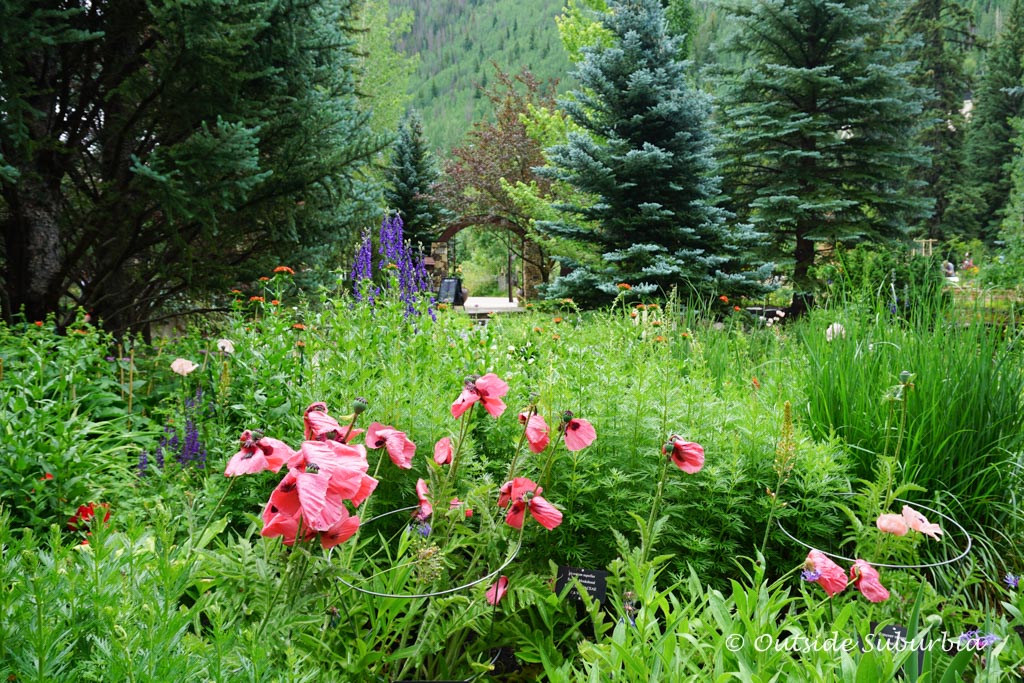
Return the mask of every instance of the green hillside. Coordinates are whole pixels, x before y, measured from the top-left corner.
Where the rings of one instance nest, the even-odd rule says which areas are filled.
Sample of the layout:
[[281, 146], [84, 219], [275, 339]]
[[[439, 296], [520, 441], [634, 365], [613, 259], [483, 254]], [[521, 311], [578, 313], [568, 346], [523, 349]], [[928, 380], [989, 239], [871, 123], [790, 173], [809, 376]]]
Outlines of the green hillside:
[[556, 79], [564, 81], [569, 70], [569, 63], [560, 42], [554, 18], [562, 11], [564, 0], [392, 0], [392, 11], [398, 13], [411, 10], [414, 14], [413, 28], [400, 41], [398, 46], [404, 53], [421, 55], [419, 69], [410, 82], [413, 105], [422, 112], [426, 134], [435, 149], [443, 150], [459, 143], [474, 121], [485, 118], [489, 114], [490, 104], [479, 90], [479, 86], [487, 87], [494, 79], [494, 63], [505, 71], [516, 73], [526, 66], [541, 80]]
[[[488, 117], [490, 104], [478, 89], [494, 81], [494, 63], [513, 74], [526, 66], [541, 80], [558, 79], [562, 90], [568, 85], [569, 62], [560, 41], [554, 18], [563, 11], [565, 0], [391, 0], [392, 13], [413, 12], [412, 30], [399, 39], [398, 50], [410, 55], [419, 55], [419, 69], [409, 83], [413, 105], [422, 112], [426, 135], [435, 149], [442, 151], [460, 143], [473, 122]], [[694, 58], [698, 66], [715, 61], [714, 42], [727, 28], [721, 0], [696, 0], [694, 4], [699, 18], [694, 37]], [[962, 0], [976, 18], [975, 32], [982, 44], [989, 41], [999, 29], [1013, 0]], [[978, 61], [972, 57], [967, 68], [974, 69]]]

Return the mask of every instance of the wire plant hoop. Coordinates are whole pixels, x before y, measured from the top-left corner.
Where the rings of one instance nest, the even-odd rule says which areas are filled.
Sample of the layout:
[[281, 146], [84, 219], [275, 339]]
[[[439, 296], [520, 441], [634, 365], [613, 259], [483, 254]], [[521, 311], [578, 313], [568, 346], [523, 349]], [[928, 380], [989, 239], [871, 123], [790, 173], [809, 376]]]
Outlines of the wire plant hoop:
[[[516, 558], [521, 550], [522, 536], [520, 535], [515, 545], [504, 562], [496, 569], [481, 577], [467, 583], [455, 587], [433, 592], [412, 594], [397, 594], [380, 592], [361, 587], [339, 576], [338, 581], [344, 585], [360, 593], [376, 597], [402, 599], [413, 599], [437, 597], [458, 592], [491, 580], [499, 576]], [[393, 515], [418, 509], [420, 506], [409, 506], [380, 514], [371, 518], [360, 525], [361, 529], [376, 521]], [[383, 573], [397, 568], [392, 567]]]
[[[932, 513], [953, 525], [961, 532], [966, 539], [966, 546], [960, 554], [952, 558], [937, 562], [910, 565], [870, 562], [864, 561], [871, 566], [890, 569], [923, 569], [939, 567], [949, 565], [964, 559], [969, 553], [973, 544], [973, 539], [964, 527], [949, 515], [930, 507], [899, 498], [894, 498], [895, 501], [905, 503]], [[777, 526], [789, 539], [810, 550], [816, 550], [833, 559], [854, 563], [858, 560], [819, 549], [797, 538], [784, 527], [780, 519], [776, 519]]]

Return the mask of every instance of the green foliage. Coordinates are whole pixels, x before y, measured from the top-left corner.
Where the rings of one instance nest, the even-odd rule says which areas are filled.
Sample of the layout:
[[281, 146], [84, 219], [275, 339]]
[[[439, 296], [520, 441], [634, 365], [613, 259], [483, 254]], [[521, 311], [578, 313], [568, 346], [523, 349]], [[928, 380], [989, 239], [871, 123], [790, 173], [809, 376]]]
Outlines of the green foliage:
[[884, 3], [859, 4], [853, 3], [826, 4], [813, 0], [766, 2], [757, 0], [733, 6], [735, 29], [724, 46], [746, 62], [726, 70], [720, 107], [725, 159], [726, 190], [739, 217], [769, 235], [767, 256], [790, 268], [797, 310], [805, 310], [815, 291], [810, 275], [818, 243], [859, 240], [883, 243], [901, 238], [910, 225], [928, 215], [930, 205], [912, 193], [916, 184], [907, 178], [909, 168], [924, 162], [920, 147], [913, 141], [920, 114], [920, 92], [907, 83], [907, 66], [899, 62], [885, 38], [892, 8]]
[[544, 292], [550, 298], [570, 297], [584, 305], [609, 302], [618, 291], [618, 283], [628, 283], [640, 293], [668, 292], [675, 286], [699, 296], [723, 293], [734, 295], [763, 293], [772, 266], [755, 264], [749, 254], [758, 235], [739, 224], [727, 230], [725, 212], [715, 206], [718, 196], [706, 119], [710, 109], [702, 94], [686, 86], [684, 64], [678, 59], [679, 39], [666, 34], [664, 13], [655, 0], [636, 3], [611, 3], [601, 22], [614, 38], [612, 46], [588, 45], [574, 72], [581, 86], [559, 104], [583, 131], [548, 149], [549, 165], [542, 175], [568, 184], [593, 199], [589, 202], [562, 206], [563, 219], [536, 224], [539, 232], [587, 244], [603, 261], [596, 269], [562, 257], [563, 274]]
[[[0, 305], [5, 321], [14, 320], [23, 306], [28, 321], [56, 312], [61, 328], [73, 321], [76, 306], [85, 307], [112, 332], [147, 329], [157, 311], [190, 306], [199, 295], [226, 288], [258, 267], [270, 268], [282, 255], [320, 265], [338, 253], [323, 244], [343, 246], [353, 229], [378, 208], [379, 188], [366, 180], [365, 169], [386, 142], [368, 130], [368, 114], [358, 107], [351, 0], [263, 1], [207, 4], [180, 1], [161, 3], [96, 1], [72, 10], [34, 12], [29, 2], [3, 3], [0, 22], [13, 38], [0, 43], [5, 106], [0, 126], [4, 163], [14, 169], [0, 185], [0, 222], [5, 238]], [[179, 296], [188, 288], [192, 300]]]
[[1004, 29], [1000, 32], [986, 57], [965, 142], [965, 183], [950, 208], [951, 217], [946, 221], [971, 236], [977, 236], [989, 244], [993, 240], [1006, 213], [1012, 184], [1012, 165], [1015, 152], [1013, 120], [1024, 115], [1024, 99], [1021, 95], [1024, 82], [1024, 3], [1015, 0], [1009, 10]]
[[422, 119], [417, 111], [409, 110], [403, 119], [394, 145], [390, 164], [384, 175], [388, 185], [384, 195], [390, 210], [397, 211], [403, 222], [404, 236], [414, 244], [421, 244], [426, 250], [437, 235], [442, 210], [429, 196], [433, 184], [438, 180], [439, 171], [431, 155], [424, 137]]

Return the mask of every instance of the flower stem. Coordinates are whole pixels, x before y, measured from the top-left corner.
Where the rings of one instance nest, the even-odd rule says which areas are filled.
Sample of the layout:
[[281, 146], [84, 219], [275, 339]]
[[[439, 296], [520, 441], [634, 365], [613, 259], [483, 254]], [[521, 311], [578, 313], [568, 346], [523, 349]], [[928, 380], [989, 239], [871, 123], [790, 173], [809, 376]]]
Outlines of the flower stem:
[[229, 494], [236, 478], [238, 477], [231, 477], [227, 487], [213, 510], [207, 518], [206, 522], [200, 532], [195, 538], [193, 545], [194, 547], [195, 542], [201, 541], [203, 537], [210, 525], [214, 516], [215, 516]]
[[553, 464], [555, 452], [557, 450], [559, 442], [564, 442], [564, 435], [569, 423], [563, 420], [560, 426], [558, 435], [556, 439], [556, 443], [552, 446], [545, 464], [542, 475], [543, 487], [546, 489], [550, 487], [550, 472]]
[[669, 458], [667, 456], [663, 458], [658, 484], [648, 520], [642, 541], [641, 563], [646, 562], [649, 554], [652, 543], [652, 537], [663, 495], [664, 487], [667, 478]]
[[505, 481], [512, 481], [517, 463], [520, 452], [521, 454], [522, 445], [526, 438], [526, 431], [529, 425], [529, 421], [536, 413], [536, 405], [531, 405], [527, 414], [522, 433], [514, 451], [508, 474]]

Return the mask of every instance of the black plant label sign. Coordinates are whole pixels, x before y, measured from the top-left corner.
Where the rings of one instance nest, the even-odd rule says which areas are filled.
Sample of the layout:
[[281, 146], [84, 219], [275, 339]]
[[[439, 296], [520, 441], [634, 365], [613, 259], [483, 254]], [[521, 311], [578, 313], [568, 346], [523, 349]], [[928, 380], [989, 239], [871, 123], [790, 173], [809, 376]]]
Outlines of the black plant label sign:
[[[602, 605], [606, 602], [606, 592], [608, 571], [559, 566], [556, 580], [556, 591], [560, 594], [574, 579], [587, 593], [591, 599]], [[578, 586], [574, 584], [568, 593], [568, 598], [576, 602], [583, 602], [578, 590]]]

